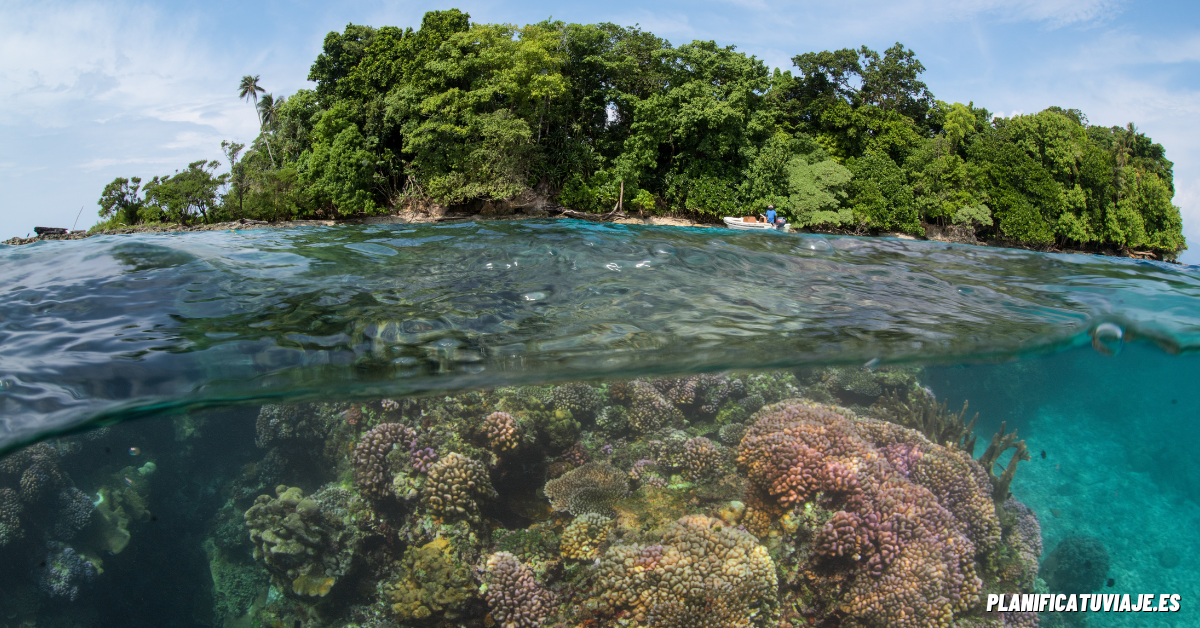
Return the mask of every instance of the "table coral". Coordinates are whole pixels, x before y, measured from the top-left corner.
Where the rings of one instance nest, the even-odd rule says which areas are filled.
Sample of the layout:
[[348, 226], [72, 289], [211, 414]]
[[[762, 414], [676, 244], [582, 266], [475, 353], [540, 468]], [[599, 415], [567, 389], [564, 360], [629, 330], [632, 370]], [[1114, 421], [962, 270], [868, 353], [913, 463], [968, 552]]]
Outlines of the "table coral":
[[627, 474], [605, 462], [591, 462], [546, 483], [544, 491], [555, 510], [568, 512], [577, 516], [588, 512], [608, 515], [616, 503], [628, 495], [628, 485]]
[[498, 552], [489, 557], [486, 564], [486, 599], [492, 615], [502, 628], [539, 628], [550, 624], [554, 606], [554, 596], [539, 583], [531, 570], [509, 552]]
[[626, 612], [626, 616], [641, 625], [663, 628], [732, 628], [750, 626], [756, 617], [767, 620], [760, 610], [774, 606], [777, 586], [775, 567], [766, 549], [751, 535], [709, 517], [695, 515], [684, 517], [671, 524], [659, 543], [652, 545], [634, 544], [614, 546], [601, 558], [596, 581], [596, 606], [600, 613], [611, 615]]

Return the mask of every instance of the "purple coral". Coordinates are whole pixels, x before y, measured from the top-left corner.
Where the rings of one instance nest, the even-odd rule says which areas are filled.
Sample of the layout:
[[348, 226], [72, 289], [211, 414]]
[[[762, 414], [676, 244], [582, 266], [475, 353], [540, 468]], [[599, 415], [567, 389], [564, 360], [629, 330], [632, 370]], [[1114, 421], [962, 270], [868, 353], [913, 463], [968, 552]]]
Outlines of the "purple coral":
[[[837, 511], [817, 534], [813, 544], [818, 553], [854, 571], [841, 605], [865, 625], [906, 627], [946, 625], [977, 600], [982, 583], [975, 573], [976, 535], [986, 545], [999, 528], [995, 512], [978, 507], [978, 500], [988, 501], [988, 490], [978, 485], [975, 471], [942, 447], [927, 442], [913, 431], [881, 422], [844, 416], [829, 408], [786, 401], [764, 408], [740, 444], [738, 460], [755, 490], [750, 501], [787, 508], [819, 498], [824, 507]], [[935, 493], [916, 479], [944, 484]], [[920, 445], [920, 457], [906, 445]], [[959, 516], [976, 518], [981, 521], [960, 521]], [[911, 471], [911, 481], [900, 469]]]
[[430, 467], [437, 462], [439, 457], [436, 451], [431, 448], [428, 447], [420, 449], [410, 449], [410, 460], [412, 468], [421, 474], [428, 474]]
[[80, 587], [94, 580], [98, 572], [93, 564], [76, 553], [72, 547], [59, 544], [51, 543], [43, 566], [36, 570], [34, 575], [40, 589], [49, 597], [63, 597], [75, 602], [80, 592]]
[[493, 618], [504, 628], [535, 628], [549, 624], [554, 605], [554, 595], [538, 583], [531, 569], [523, 564], [510, 552], [499, 552], [489, 557], [487, 563], [487, 585], [486, 599]]
[[402, 444], [407, 447], [413, 438], [412, 431], [405, 426], [395, 423], [386, 423], [377, 426], [364, 434], [354, 451], [352, 461], [355, 471], [355, 481], [364, 494], [375, 499], [380, 499], [390, 494], [392, 479], [387, 469], [386, 457], [397, 445]]
[[912, 468], [921, 457], [922, 453], [919, 447], [912, 444], [897, 442], [879, 448], [879, 452], [891, 463], [894, 468], [907, 478], [910, 476]]
[[564, 452], [562, 456], [563, 460], [573, 466], [578, 467], [583, 465], [590, 461], [590, 456], [582, 443], [576, 442]]

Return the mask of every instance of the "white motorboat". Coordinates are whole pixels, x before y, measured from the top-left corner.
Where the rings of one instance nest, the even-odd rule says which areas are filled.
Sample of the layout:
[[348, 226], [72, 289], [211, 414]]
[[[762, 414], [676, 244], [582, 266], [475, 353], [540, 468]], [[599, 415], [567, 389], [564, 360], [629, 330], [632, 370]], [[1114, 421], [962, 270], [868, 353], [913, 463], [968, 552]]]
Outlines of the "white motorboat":
[[[768, 230], [775, 229], [775, 225], [771, 223], [761, 222], [746, 222], [740, 217], [724, 217], [723, 220], [726, 226], [733, 229], [744, 230]], [[785, 231], [789, 225], [785, 225]]]

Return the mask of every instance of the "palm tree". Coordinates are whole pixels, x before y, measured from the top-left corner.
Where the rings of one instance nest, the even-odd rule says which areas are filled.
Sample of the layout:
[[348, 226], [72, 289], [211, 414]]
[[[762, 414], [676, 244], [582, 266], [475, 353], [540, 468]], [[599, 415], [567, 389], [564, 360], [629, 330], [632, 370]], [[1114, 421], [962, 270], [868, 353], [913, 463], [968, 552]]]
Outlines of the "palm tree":
[[1117, 132], [1112, 150], [1114, 158], [1114, 185], [1118, 202], [1120, 200], [1122, 191], [1126, 188], [1127, 181], [1125, 171], [1130, 161], [1138, 132], [1134, 124], [1130, 122], [1125, 129]]
[[[258, 85], [259, 75], [252, 76], [246, 75], [241, 80], [239, 87], [239, 97], [245, 100], [252, 100], [260, 123], [260, 133], [265, 133], [262, 114], [259, 109], [258, 96], [258, 92], [265, 92], [265, 89]], [[275, 167], [274, 157], [269, 143], [264, 136], [264, 142], [267, 146], [268, 152], [273, 168]]]

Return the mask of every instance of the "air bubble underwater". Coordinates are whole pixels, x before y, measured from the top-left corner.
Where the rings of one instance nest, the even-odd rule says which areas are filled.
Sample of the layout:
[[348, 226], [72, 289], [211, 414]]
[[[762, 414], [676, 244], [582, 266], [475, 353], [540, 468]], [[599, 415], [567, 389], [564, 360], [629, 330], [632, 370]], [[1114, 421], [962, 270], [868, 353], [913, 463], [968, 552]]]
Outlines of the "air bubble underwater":
[[1099, 353], [1108, 356], [1114, 356], [1120, 353], [1123, 347], [1124, 335], [1124, 330], [1119, 326], [1113, 323], [1103, 323], [1094, 327], [1090, 334], [1092, 347]]

